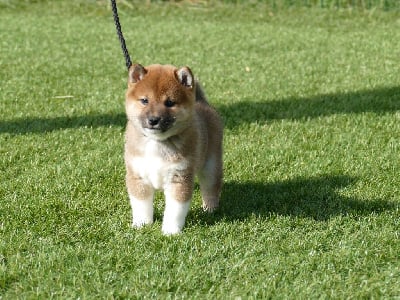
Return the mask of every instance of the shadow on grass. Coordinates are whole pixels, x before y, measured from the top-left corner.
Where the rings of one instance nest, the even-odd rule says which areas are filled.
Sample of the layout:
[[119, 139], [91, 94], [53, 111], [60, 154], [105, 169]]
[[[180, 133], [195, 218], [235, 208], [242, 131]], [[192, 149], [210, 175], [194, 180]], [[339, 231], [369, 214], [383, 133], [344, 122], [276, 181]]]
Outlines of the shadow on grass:
[[125, 127], [126, 121], [125, 113], [120, 113], [116, 114], [95, 114], [79, 116], [46, 118], [32, 118], [20, 119], [9, 121], [0, 121], [0, 134], [5, 133], [15, 134], [16, 135], [32, 133], [42, 133], [71, 128], [89, 127], [94, 128], [113, 125], [116, 126]]
[[[218, 110], [224, 119], [225, 127], [231, 129], [245, 123], [260, 122], [277, 119], [301, 119], [312, 118], [340, 113], [354, 113], [371, 112], [382, 113], [400, 110], [400, 87], [388, 87], [379, 89], [345, 93], [317, 95], [309, 98], [291, 98], [273, 101], [261, 101], [255, 102], [251, 99], [245, 99], [241, 102], [216, 106]], [[7, 121], [0, 121], [0, 134], [5, 133], [15, 134], [40, 133], [49, 132], [62, 129], [84, 127], [98, 127], [116, 125], [124, 128], [126, 121], [125, 113], [109, 114], [93, 114], [80, 116], [45, 118], [24, 118]]]
[[400, 87], [390, 87], [378, 89], [345, 93], [329, 94], [323, 94], [308, 98], [290, 98], [272, 101], [258, 101], [254, 102], [255, 99], [244, 98], [244, 101], [217, 106], [218, 110], [223, 117], [226, 128], [232, 129], [242, 124], [256, 122], [264, 122], [268, 120], [279, 120], [284, 119], [293, 120], [313, 118], [335, 114], [357, 113], [370, 112], [381, 113], [392, 112], [400, 110]]
[[305, 218], [310, 218], [319, 221], [324, 221], [339, 215], [348, 215], [359, 216], [368, 215], [372, 213], [379, 213], [396, 209], [396, 205], [383, 199], [358, 199], [349, 197], [342, 195], [339, 191], [354, 184], [357, 180], [348, 176], [338, 175], [326, 175], [322, 176], [309, 178], [300, 178], [279, 182], [271, 183], [249, 182], [240, 183], [230, 182], [225, 183], [222, 194], [221, 205], [218, 211], [214, 214], [209, 215], [203, 214], [204, 222], [211, 224], [218, 220], [223, 219], [228, 221], [241, 220], [245, 220], [253, 215], [257, 216], [266, 217], [272, 215], [289, 216]]

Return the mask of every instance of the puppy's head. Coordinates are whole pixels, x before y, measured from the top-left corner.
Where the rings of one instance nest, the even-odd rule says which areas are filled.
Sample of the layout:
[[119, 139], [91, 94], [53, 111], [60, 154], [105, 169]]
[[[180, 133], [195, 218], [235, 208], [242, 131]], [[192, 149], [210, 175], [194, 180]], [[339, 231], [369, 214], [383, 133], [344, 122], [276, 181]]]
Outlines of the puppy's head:
[[129, 69], [128, 88], [126, 94], [126, 111], [128, 119], [139, 130], [146, 136], [159, 140], [164, 140], [183, 131], [191, 121], [193, 114], [195, 99], [194, 79], [191, 70], [187, 67], [177, 68], [173, 66], [165, 65], [152, 65], [145, 67], [139, 64], [135, 64]]

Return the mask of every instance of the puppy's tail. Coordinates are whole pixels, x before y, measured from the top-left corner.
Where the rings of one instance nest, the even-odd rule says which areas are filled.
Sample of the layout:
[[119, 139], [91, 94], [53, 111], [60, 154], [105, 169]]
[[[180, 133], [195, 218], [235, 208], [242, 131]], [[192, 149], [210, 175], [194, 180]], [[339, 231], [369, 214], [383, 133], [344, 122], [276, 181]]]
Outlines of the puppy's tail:
[[206, 104], [209, 105], [208, 100], [207, 102], [207, 97], [206, 97], [203, 89], [199, 81], [198, 82], [196, 79], [195, 84], [196, 94], [195, 92], [196, 100], [197, 102], [201, 102]]

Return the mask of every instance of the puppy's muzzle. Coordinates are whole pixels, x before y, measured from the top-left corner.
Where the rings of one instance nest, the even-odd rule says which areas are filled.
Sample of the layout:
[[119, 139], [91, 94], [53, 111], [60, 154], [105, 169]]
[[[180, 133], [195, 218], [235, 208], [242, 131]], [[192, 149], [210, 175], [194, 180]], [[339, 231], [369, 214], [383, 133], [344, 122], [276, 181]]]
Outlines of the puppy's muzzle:
[[150, 127], [154, 127], [158, 125], [160, 123], [161, 119], [161, 117], [151, 117], [149, 118], [148, 119], [148, 124]]
[[172, 117], [163, 117], [165, 118], [158, 116], [148, 116], [143, 127], [145, 128], [155, 130], [159, 130], [163, 132], [164, 132], [171, 128], [174, 123], [175, 119]]

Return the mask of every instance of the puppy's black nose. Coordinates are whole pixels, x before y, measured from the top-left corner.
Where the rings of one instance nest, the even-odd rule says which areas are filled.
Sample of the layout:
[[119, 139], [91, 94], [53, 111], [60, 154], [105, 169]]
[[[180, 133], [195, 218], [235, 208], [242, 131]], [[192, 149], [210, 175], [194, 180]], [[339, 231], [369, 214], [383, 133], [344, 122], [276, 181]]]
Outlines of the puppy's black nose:
[[158, 125], [161, 119], [160, 117], [149, 117], [148, 119], [148, 123], [150, 126], [154, 126]]

